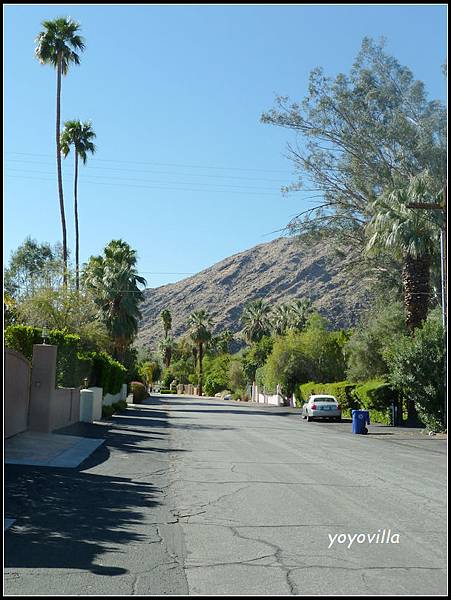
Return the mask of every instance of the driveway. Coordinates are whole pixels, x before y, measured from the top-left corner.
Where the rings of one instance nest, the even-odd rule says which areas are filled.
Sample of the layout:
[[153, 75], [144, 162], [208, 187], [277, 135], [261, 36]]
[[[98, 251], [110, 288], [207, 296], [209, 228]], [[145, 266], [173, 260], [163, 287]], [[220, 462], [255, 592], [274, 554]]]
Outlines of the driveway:
[[215, 399], [154, 396], [144, 406], [132, 407], [103, 424], [65, 432], [106, 438], [105, 444], [77, 469], [30, 468], [8, 465], [6, 471], [7, 515], [17, 520], [5, 535], [6, 594], [238, 594], [287, 595], [359, 594], [440, 595], [446, 593], [446, 441], [383, 427], [367, 436], [352, 436], [350, 423], [307, 423], [292, 409], [249, 406]]

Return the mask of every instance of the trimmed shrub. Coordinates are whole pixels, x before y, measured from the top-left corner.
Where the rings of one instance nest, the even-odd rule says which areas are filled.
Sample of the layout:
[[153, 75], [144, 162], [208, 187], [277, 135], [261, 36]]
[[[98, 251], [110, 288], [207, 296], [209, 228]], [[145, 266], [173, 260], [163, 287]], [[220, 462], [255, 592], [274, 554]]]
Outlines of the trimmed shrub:
[[348, 382], [349, 381], [340, 381], [342, 382], [322, 383], [309, 382], [296, 387], [295, 391], [296, 405], [301, 406], [306, 402], [307, 402], [310, 395], [319, 394], [328, 394], [332, 395], [336, 398], [342, 409], [342, 415], [345, 417], [350, 417], [353, 409], [359, 408], [359, 404], [358, 399], [354, 396], [353, 392], [356, 385]]
[[121, 389], [122, 384], [125, 383], [127, 371], [125, 367], [105, 352], [94, 352], [89, 354], [92, 360], [91, 385], [102, 387], [104, 394], [117, 394]]
[[371, 419], [377, 422], [391, 425], [391, 404], [398, 401], [398, 395], [394, 389], [387, 383], [381, 380], [372, 380], [363, 384], [356, 386], [353, 393], [360, 405], [364, 409], [369, 410]]
[[177, 392], [169, 389], [161, 389], [160, 392], [160, 394], [173, 394]]
[[122, 411], [126, 409], [127, 407], [127, 402], [123, 400], [120, 400], [112, 405], [116, 412], [117, 411]]
[[397, 401], [398, 395], [390, 385], [381, 380], [372, 380], [361, 384], [354, 384], [346, 381], [321, 384], [323, 383], [310, 382], [298, 386], [295, 392], [296, 402], [296, 406], [301, 406], [308, 401], [309, 395], [322, 394], [328, 394], [332, 395], [336, 398], [342, 409], [342, 415], [350, 419], [353, 409], [362, 409], [369, 410], [370, 414], [370, 419], [376, 422], [387, 424], [391, 424], [391, 405], [393, 401]]
[[232, 398], [234, 401], [239, 400], [243, 402], [249, 402], [250, 400], [248, 393], [244, 390], [238, 390], [234, 392], [233, 391]]
[[42, 343], [42, 330], [38, 328], [22, 325], [11, 325], [5, 328], [4, 341], [6, 347], [21, 353], [30, 361], [32, 360], [33, 349], [33, 345]]
[[[56, 385], [62, 387], [80, 387], [83, 383], [83, 379], [87, 377], [89, 380], [91, 375], [92, 363], [90, 355], [81, 352], [82, 345], [81, 344], [80, 336], [74, 334], [70, 334], [62, 330], [50, 330], [46, 341], [49, 345], [57, 345]], [[42, 329], [40, 328], [23, 325], [11, 325], [5, 329], [5, 346], [21, 353], [30, 361], [32, 361], [33, 349], [33, 344], [42, 344]]]
[[112, 416], [115, 412], [115, 408], [111, 405], [112, 406], [102, 406], [102, 418], [108, 418]]
[[130, 393], [133, 394], [133, 404], [137, 404], [141, 403], [144, 399], [148, 397], [147, 391], [144, 385], [140, 382], [130, 382]]
[[[89, 384], [103, 388], [104, 393], [116, 394], [120, 391], [122, 384], [126, 381], [126, 368], [105, 352], [82, 352], [82, 345], [80, 336], [59, 330], [51, 330], [46, 340], [50, 345], [57, 345], [56, 385], [62, 387], [79, 387], [83, 385], [84, 379], [88, 378]], [[33, 345], [42, 343], [42, 329], [23, 325], [14, 325], [5, 328], [5, 343], [7, 347], [22, 353], [28, 360], [32, 361]]]

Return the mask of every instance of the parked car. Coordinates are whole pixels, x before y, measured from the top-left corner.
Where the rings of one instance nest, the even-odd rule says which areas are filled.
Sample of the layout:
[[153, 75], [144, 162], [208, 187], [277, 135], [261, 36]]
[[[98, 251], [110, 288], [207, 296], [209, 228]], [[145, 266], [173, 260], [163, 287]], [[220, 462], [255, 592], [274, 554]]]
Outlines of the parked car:
[[336, 398], [330, 395], [312, 395], [304, 405], [303, 404], [301, 415], [308, 421], [315, 419], [332, 419], [336, 421], [341, 421], [341, 408]]

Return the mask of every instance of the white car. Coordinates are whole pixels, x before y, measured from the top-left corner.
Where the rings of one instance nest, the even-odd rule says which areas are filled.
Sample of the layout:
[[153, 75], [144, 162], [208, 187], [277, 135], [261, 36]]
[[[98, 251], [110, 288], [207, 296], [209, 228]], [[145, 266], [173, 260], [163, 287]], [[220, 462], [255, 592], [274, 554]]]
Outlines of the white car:
[[302, 417], [308, 421], [312, 421], [314, 419], [332, 419], [336, 421], [341, 421], [341, 408], [334, 396], [328, 395], [312, 395], [302, 408]]

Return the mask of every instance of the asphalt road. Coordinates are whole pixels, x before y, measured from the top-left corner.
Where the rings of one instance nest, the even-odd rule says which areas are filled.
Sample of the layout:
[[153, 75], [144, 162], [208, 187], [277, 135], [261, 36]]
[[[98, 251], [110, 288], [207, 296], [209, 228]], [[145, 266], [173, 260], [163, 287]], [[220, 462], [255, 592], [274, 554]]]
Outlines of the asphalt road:
[[7, 465], [5, 477], [6, 514], [17, 520], [5, 534], [5, 590], [6, 595], [44, 594], [79, 595], [184, 594], [203, 595], [327, 595], [358, 594], [439, 595], [446, 594], [446, 440], [380, 428], [363, 437], [350, 434], [351, 424], [306, 423], [293, 410], [251, 406], [216, 400], [158, 397], [145, 406], [131, 408], [102, 425], [86, 425], [66, 432], [106, 438], [105, 444], [77, 469], [32, 468]]

